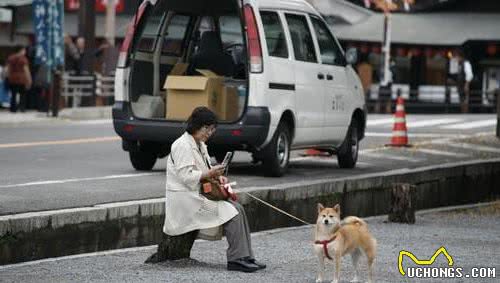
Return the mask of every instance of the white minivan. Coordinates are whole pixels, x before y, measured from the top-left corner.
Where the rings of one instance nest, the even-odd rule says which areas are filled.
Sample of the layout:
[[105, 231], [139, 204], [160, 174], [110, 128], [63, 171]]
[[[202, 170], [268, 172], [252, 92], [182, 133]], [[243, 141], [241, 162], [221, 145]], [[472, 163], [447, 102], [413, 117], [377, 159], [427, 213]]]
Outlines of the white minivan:
[[214, 135], [208, 143], [210, 154], [220, 161], [227, 151], [246, 151], [251, 153], [255, 162], [261, 162], [268, 176], [282, 176], [288, 167], [291, 150], [312, 148], [336, 154], [340, 168], [353, 168], [357, 162], [359, 142], [364, 136], [366, 121], [366, 108], [360, 80], [351, 65], [355, 59], [355, 50], [350, 50], [345, 54], [319, 12], [304, 0], [146, 0], [139, 6], [135, 17], [129, 26], [120, 53], [115, 82], [115, 104], [113, 108], [114, 129], [122, 139], [123, 149], [129, 152], [131, 163], [138, 170], [151, 170], [157, 159], [169, 154], [171, 144], [185, 131], [185, 121], [168, 120], [164, 83], [172, 68], [178, 63], [190, 64], [188, 70], [208, 69], [224, 78], [224, 85], [237, 88], [238, 98], [237, 114], [233, 119], [220, 122]]

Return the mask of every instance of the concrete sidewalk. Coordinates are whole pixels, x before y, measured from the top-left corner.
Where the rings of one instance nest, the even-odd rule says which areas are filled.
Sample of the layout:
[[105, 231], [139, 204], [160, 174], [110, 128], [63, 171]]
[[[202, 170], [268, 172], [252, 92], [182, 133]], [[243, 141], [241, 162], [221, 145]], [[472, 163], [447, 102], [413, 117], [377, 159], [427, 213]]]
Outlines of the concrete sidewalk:
[[[188, 282], [315, 282], [317, 268], [315, 255], [312, 250], [313, 226], [281, 229], [253, 234], [254, 248], [257, 258], [268, 264], [268, 269], [251, 274], [246, 274], [226, 271], [225, 250], [227, 246], [225, 241], [211, 242], [197, 241], [192, 251], [192, 259], [153, 265], [143, 263], [146, 258], [154, 252], [154, 247], [138, 248], [126, 251], [116, 251], [31, 262], [8, 266], [0, 266], [0, 282]], [[375, 282], [497, 282], [500, 275], [500, 238], [500, 203], [496, 203], [478, 208], [447, 211], [434, 210], [419, 214], [415, 225], [394, 224], [384, 223], [385, 217], [374, 217], [367, 220], [371, 230], [378, 242], [378, 254], [375, 266]], [[496, 267], [496, 278], [466, 279], [409, 279], [400, 275], [398, 271], [398, 255], [401, 250], [411, 251], [420, 259], [429, 259], [441, 245], [445, 247], [454, 260], [454, 267], [462, 267], [464, 274], [469, 274], [472, 267]], [[341, 283], [349, 282], [354, 277], [350, 257], [345, 257], [342, 263]], [[446, 267], [447, 260], [440, 255], [432, 267]], [[326, 280], [331, 281], [333, 264], [327, 265]], [[366, 280], [364, 260], [361, 260], [362, 280]], [[407, 257], [403, 262], [404, 267], [414, 266]]]
[[74, 120], [86, 120], [107, 119], [111, 119], [111, 106], [102, 106], [100, 107], [89, 107], [67, 108], [60, 110], [58, 117], [52, 117], [51, 113], [40, 112], [36, 111], [19, 112], [12, 113], [6, 109], [0, 110], [0, 125], [7, 125], [30, 124], [45, 123], [57, 121]]

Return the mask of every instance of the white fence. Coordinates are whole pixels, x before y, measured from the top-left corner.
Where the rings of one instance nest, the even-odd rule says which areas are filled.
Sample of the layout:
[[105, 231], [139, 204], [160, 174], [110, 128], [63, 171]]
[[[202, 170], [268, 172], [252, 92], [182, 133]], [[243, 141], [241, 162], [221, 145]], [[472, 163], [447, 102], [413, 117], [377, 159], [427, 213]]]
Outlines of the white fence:
[[98, 73], [89, 75], [75, 75], [66, 73], [62, 75], [61, 92], [61, 97], [72, 97], [72, 107], [78, 107], [83, 97], [90, 97], [95, 99], [95, 97], [114, 97], [114, 76], [104, 76]]

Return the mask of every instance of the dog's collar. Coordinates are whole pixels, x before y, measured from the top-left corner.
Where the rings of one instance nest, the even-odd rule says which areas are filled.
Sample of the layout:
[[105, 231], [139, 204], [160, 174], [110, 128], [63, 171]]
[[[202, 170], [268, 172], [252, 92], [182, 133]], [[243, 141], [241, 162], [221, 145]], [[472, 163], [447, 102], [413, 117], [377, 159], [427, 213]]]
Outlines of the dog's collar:
[[319, 241], [315, 241], [315, 244], [322, 245], [325, 255], [328, 259], [333, 260], [330, 256], [328, 252], [328, 250], [327, 245], [336, 239], [337, 235], [337, 233], [335, 233], [329, 240]]

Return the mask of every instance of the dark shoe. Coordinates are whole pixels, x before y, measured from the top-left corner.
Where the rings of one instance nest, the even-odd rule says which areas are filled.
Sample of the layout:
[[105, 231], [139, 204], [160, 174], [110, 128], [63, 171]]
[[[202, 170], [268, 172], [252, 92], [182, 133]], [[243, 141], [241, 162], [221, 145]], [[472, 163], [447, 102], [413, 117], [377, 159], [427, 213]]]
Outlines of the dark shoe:
[[234, 261], [229, 261], [227, 264], [227, 268], [228, 270], [245, 272], [248, 273], [254, 272], [260, 269], [257, 265], [254, 264], [249, 262], [242, 258]]
[[247, 262], [249, 262], [253, 264], [254, 264], [260, 268], [258, 269], [265, 269], [267, 267], [266, 264], [264, 264], [260, 262], [255, 259], [247, 257], [248, 258], [245, 258]]

